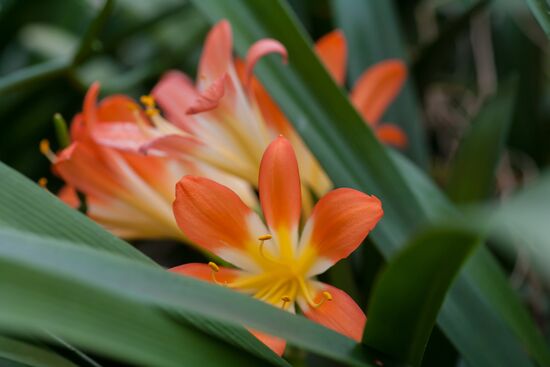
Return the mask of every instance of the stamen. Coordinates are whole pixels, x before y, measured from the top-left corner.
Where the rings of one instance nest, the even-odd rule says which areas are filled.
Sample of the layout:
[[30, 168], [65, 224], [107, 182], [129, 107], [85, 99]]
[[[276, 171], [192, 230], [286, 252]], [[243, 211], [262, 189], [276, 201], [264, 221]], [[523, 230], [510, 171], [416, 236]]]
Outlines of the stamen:
[[273, 236], [269, 234], [265, 234], [257, 238], [261, 241], [270, 240], [272, 237]]
[[287, 304], [292, 300], [287, 296], [284, 296], [280, 299], [283, 301], [282, 308], [283, 310], [286, 309]]
[[211, 276], [214, 283], [223, 286], [227, 286], [227, 282], [223, 283], [219, 282], [216, 277], [216, 273], [218, 273], [220, 269], [219, 270], [219, 266], [215, 263], [213, 262], [209, 262], [208, 265], [210, 267], [211, 271]]
[[150, 95], [144, 95], [140, 97], [140, 102], [144, 105], [149, 108], [154, 108], [156, 107], [156, 103], [154, 97]]
[[38, 181], [38, 185], [43, 188], [46, 189], [47, 189], [47, 185], [48, 181], [47, 178], [43, 177], [41, 177]]
[[264, 241], [272, 239], [272, 235], [268, 234], [265, 234], [258, 237], [259, 242], [260, 240], [259, 251], [261, 256], [265, 259], [272, 262], [279, 263], [277, 260], [268, 255], [264, 252]]
[[299, 278], [298, 282], [301, 289], [301, 291], [309, 305], [314, 308], [318, 308], [322, 305], [327, 301], [332, 301], [333, 297], [331, 293], [327, 291], [322, 291], [323, 298], [320, 302], [315, 302], [308, 289], [303, 279]]
[[145, 111], [148, 116], [151, 117], [159, 115], [159, 110], [153, 107], [148, 107]]
[[56, 157], [55, 153], [51, 150], [49, 141], [46, 139], [44, 139], [40, 141], [39, 148], [41, 153], [52, 163], [54, 163], [57, 157]]

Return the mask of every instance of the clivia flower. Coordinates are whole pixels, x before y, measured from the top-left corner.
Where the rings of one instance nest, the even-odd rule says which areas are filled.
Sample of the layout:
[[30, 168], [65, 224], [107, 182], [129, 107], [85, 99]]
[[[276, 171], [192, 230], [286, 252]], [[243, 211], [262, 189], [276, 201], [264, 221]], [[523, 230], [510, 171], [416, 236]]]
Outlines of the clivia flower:
[[[264, 38], [251, 46], [244, 62], [233, 58], [233, 46], [231, 27], [227, 21], [221, 21], [213, 27], [207, 36], [199, 63], [196, 83], [192, 82], [189, 77], [178, 71], [170, 71], [164, 76], [144, 100], [154, 125], [146, 126], [111, 124], [95, 134], [97, 140], [105, 145], [126, 149], [132, 148], [125, 144], [125, 135], [136, 135], [145, 136], [141, 146], [133, 148], [149, 155], [166, 155], [174, 157], [192, 157], [245, 180], [256, 187], [258, 170], [263, 152], [270, 142], [280, 134], [291, 135], [286, 131], [281, 131], [276, 124], [270, 124], [274, 119], [265, 116], [268, 111], [258, 104], [263, 101], [255, 99], [250, 87], [254, 66], [259, 59], [269, 53], [278, 53], [286, 60], [286, 50], [278, 41]], [[298, 161], [303, 174], [304, 194], [311, 190], [319, 198], [333, 186], [311, 153], [302, 144], [298, 152]], [[163, 115], [159, 114], [158, 104]]]
[[[407, 73], [406, 67], [403, 62], [395, 59], [382, 61], [366, 69], [360, 76], [352, 89], [350, 96], [351, 101], [364, 119], [374, 130], [378, 138], [385, 143], [400, 148], [406, 147], [407, 138], [404, 132], [396, 125], [389, 123], [381, 123], [381, 119], [384, 113], [393, 100], [397, 97], [406, 79]], [[347, 57], [347, 44], [344, 34], [338, 29], [327, 34], [318, 40], [315, 45], [315, 51], [337, 84], [342, 86], [345, 82]], [[281, 133], [289, 137], [293, 144], [299, 151], [298, 156], [306, 149], [298, 138], [291, 125], [264, 88], [258, 81], [254, 80], [253, 85], [254, 93], [260, 107], [269, 123], [276, 126]]]
[[[74, 117], [71, 127], [71, 144], [56, 154], [52, 152], [47, 141], [41, 142], [41, 151], [51, 160], [54, 173], [61, 177], [67, 184], [59, 193], [60, 198], [72, 207], [78, 207], [79, 202], [75, 191], [83, 193], [86, 198], [87, 214], [116, 235], [127, 239], [162, 238], [185, 239], [178, 227], [173, 216], [171, 205], [174, 199], [174, 185], [185, 175], [191, 174], [209, 177], [222, 182], [238, 192], [246, 200], [248, 205], [255, 205], [256, 199], [251, 187], [245, 182], [199, 162], [189, 160], [150, 156], [144, 156], [128, 149], [117, 149], [105, 146], [96, 141], [96, 133], [113, 124], [150, 124], [148, 117], [136, 102], [124, 95], [115, 95], [104, 99], [97, 106], [97, 99], [100, 84], [94, 83], [87, 92], [84, 102], [83, 112]], [[141, 135], [130, 135], [120, 130], [127, 146], [139, 146], [143, 141]]]
[[[296, 312], [296, 304], [306, 317], [356, 340], [360, 340], [367, 319], [358, 305], [345, 292], [327, 284], [317, 281], [314, 277], [349, 255], [356, 249], [381, 218], [383, 214], [381, 203], [377, 198], [349, 188], [341, 188], [331, 191], [319, 200], [301, 231], [299, 229], [301, 206], [300, 180], [296, 156], [287, 138], [279, 137], [269, 145], [262, 158], [259, 175], [259, 196], [267, 227], [256, 213], [247, 207], [237, 194], [230, 189], [209, 179], [195, 176], [185, 176], [176, 186], [176, 197], [173, 208], [177, 223], [186, 236], [200, 246], [232, 264], [240, 269], [221, 267], [214, 263], [204, 264], [192, 263], [172, 268], [174, 272], [208, 281], [249, 294], [256, 298], [291, 312]], [[255, 335], [277, 353], [282, 355], [285, 345], [284, 340], [253, 331]]]

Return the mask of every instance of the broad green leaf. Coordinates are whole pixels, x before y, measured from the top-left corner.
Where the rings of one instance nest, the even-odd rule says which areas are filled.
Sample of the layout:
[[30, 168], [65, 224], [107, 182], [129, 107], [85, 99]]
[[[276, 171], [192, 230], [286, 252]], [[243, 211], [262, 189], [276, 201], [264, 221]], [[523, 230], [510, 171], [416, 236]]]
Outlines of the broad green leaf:
[[[279, 58], [266, 57], [255, 67], [259, 78], [292, 121], [296, 129], [324, 167], [336, 186], [353, 187], [378, 196], [383, 202], [385, 216], [371, 236], [381, 253], [387, 258], [391, 257], [420, 225], [443, 215], [458, 215], [446, 200], [432, 204], [432, 198], [442, 195], [433, 185], [426, 196], [419, 197], [409, 179], [410, 174], [405, 174], [365, 125], [344, 94], [334, 83], [312, 51], [307, 37], [283, 4], [279, 1], [259, 2], [248, 0], [225, 2], [210, 0], [197, 0], [193, 3], [214, 22], [222, 18], [228, 18], [233, 26], [237, 49], [242, 55], [254, 41], [266, 37], [278, 39], [288, 48], [289, 65], [282, 65]], [[502, 356], [508, 353], [517, 354], [525, 366], [530, 364], [526, 350], [544, 365], [548, 351], [540, 346], [541, 337], [502, 274], [489, 253], [483, 249], [476, 252], [450, 291], [438, 317], [438, 324], [471, 366], [484, 366], [483, 361], [492, 360], [502, 361], [502, 366], [514, 366], [512, 359]], [[482, 330], [490, 336], [472, 343], [471, 330], [475, 330], [478, 318], [495, 321], [488, 325], [495, 328]], [[483, 287], [483, 275], [498, 282], [492, 286], [499, 292]], [[423, 175], [412, 165], [410, 169], [416, 177]], [[492, 334], [498, 334], [500, 338], [492, 338]]]
[[57, 198], [12, 169], [0, 162], [0, 228], [12, 228], [42, 236], [47, 236], [71, 241], [95, 248], [115, 253], [147, 263], [154, 264], [151, 260], [128, 244], [110, 234], [82, 214], [68, 207]]
[[[218, 365], [234, 360], [230, 365], [238, 366], [242, 365], [253, 366], [258, 365], [259, 361], [240, 350], [209, 336], [189, 325], [178, 324], [158, 309], [124, 299], [113, 290], [108, 291], [89, 286], [65, 273], [65, 277], [45, 272], [37, 266], [12, 262], [4, 257], [0, 260], [3, 271], [0, 281], [0, 288], [4, 297], [0, 307], [0, 329], [14, 334], [21, 333], [25, 336], [47, 337], [50, 332], [55, 334], [84, 349], [129, 363], [156, 366], [207, 365]], [[7, 250], [9, 246], [6, 241], [13, 245], [25, 247], [21, 239], [3, 236], [1, 240], [3, 250]], [[42, 248], [50, 253], [57, 253], [59, 261], [69, 260], [61, 252], [51, 248]], [[101, 268], [95, 267], [95, 274]]]
[[71, 66], [71, 60], [64, 58], [44, 62], [11, 73], [0, 78], [0, 95], [5, 95], [12, 92], [23, 89], [33, 84], [44, 81], [54, 79], [67, 72]]
[[[397, 58], [409, 64], [410, 58], [406, 49], [397, 14], [392, 1], [336, 0], [332, 0], [331, 4], [335, 17], [335, 23], [344, 33], [348, 42], [349, 62], [349, 78], [351, 87], [367, 68], [384, 59]], [[385, 121], [395, 123], [401, 126], [407, 134], [408, 142], [407, 152], [418, 165], [427, 166], [426, 140], [423, 129], [424, 124], [420, 111], [420, 107], [413, 84], [413, 81], [410, 76], [401, 93], [391, 105], [384, 117]]]
[[453, 164], [447, 189], [450, 198], [455, 202], [464, 203], [482, 200], [488, 197], [494, 187], [495, 174], [504, 146], [513, 117], [513, 110], [515, 95], [512, 89], [515, 85], [510, 83], [501, 89], [499, 93], [482, 108], [472, 123], [472, 127], [467, 133], [460, 145]]
[[32, 367], [76, 367], [77, 365], [52, 351], [15, 339], [0, 335], [0, 357]]
[[550, 5], [547, 0], [526, 0], [533, 14], [537, 20], [539, 24], [544, 31], [547, 37], [550, 38]]
[[[0, 329], [11, 332], [39, 332], [37, 328], [47, 330], [78, 346], [127, 360], [141, 360], [155, 366], [174, 365], [175, 359], [193, 366], [212, 358], [223, 360], [236, 353], [244, 358], [242, 351], [225, 348], [211, 338], [204, 342], [202, 333], [189, 328], [176, 327], [177, 323], [166, 316], [198, 327], [203, 319], [211, 321], [206, 327], [209, 332], [220, 325], [228, 326], [224, 332], [243, 333], [242, 325], [284, 338], [288, 343], [340, 362], [355, 366], [373, 366], [372, 361], [380, 357], [348, 338], [299, 316], [294, 315], [229, 289], [176, 274], [104, 252], [76, 246], [66, 242], [0, 230], [0, 265], [2, 269], [0, 280], [0, 291], [5, 297], [0, 304]], [[395, 365], [383, 359], [385, 366]], [[257, 339], [250, 341], [262, 345]]]
[[[370, 345], [393, 356], [399, 356], [401, 360], [406, 361], [416, 366], [420, 364], [425, 348], [446, 293], [466, 259], [477, 243], [476, 237], [458, 230], [442, 228], [424, 232], [412, 240], [405, 249], [397, 254], [379, 276], [369, 302], [369, 321], [365, 330], [364, 341]], [[407, 300], [406, 307], [402, 306], [403, 299]]]
[[491, 225], [495, 234], [499, 240], [499, 244], [505, 245], [508, 250], [515, 250], [527, 252], [529, 261], [545, 279], [547, 283], [550, 282], [550, 246], [550, 230], [548, 224], [550, 216], [550, 173], [546, 172], [535, 181], [508, 200], [499, 205], [495, 205], [482, 211], [480, 217]]

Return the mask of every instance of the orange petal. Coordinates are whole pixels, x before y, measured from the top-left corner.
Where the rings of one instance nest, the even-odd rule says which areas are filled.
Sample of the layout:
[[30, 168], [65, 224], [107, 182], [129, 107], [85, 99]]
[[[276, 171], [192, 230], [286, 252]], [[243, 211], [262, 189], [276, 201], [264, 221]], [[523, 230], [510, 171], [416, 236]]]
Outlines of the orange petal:
[[249, 208], [242, 201], [232, 190], [209, 179], [195, 176], [185, 176], [176, 184], [176, 198], [173, 204], [173, 211], [178, 225], [185, 235], [194, 242], [207, 250], [244, 269], [256, 268], [254, 262], [246, 253], [252, 245], [257, 252], [258, 237], [266, 233], [265, 228], [256, 214]]
[[86, 145], [76, 142], [71, 145], [60, 152], [56, 161], [53, 166], [54, 171], [59, 175], [70, 185], [77, 188], [85, 193], [104, 198], [107, 198], [121, 194], [122, 188], [110, 169], [105, 165], [102, 157], [97, 151]]
[[358, 79], [351, 93], [351, 98], [352, 102], [366, 121], [372, 125], [378, 123], [383, 114], [391, 102], [395, 99], [402, 87], [406, 79], [407, 73], [406, 67], [404, 63], [398, 60], [387, 60], [378, 63], [366, 70]]
[[156, 155], [176, 157], [187, 156], [201, 144], [199, 140], [191, 136], [185, 136], [174, 134], [170, 134], [155, 138], [142, 145], [139, 150], [145, 154], [156, 154]]
[[85, 96], [83, 106], [83, 118], [87, 128], [92, 127], [98, 123], [97, 104], [97, 98], [99, 94], [100, 84], [96, 81], [90, 86]]
[[74, 209], [78, 209], [81, 204], [80, 199], [79, 199], [76, 191], [73, 186], [68, 185], [64, 185], [58, 193], [58, 198], [62, 201], [68, 206]]
[[193, 120], [186, 113], [189, 107], [196, 101], [198, 94], [190, 79], [184, 74], [178, 71], [170, 71], [164, 75], [154, 88], [151, 93], [155, 98], [157, 102], [169, 120], [179, 127], [188, 132], [192, 131]]
[[297, 161], [294, 151], [289, 141], [285, 138], [280, 136], [271, 143], [266, 150], [261, 161], [259, 177], [259, 195], [263, 213], [267, 223], [272, 230], [277, 232], [284, 231], [292, 237], [293, 233], [297, 230], [300, 218], [301, 206], [301, 191], [300, 180]]
[[133, 99], [123, 95], [114, 95], [105, 98], [101, 101], [97, 109], [97, 117], [100, 122], [133, 122], [135, 119], [135, 115], [134, 111], [140, 107]]
[[227, 72], [232, 62], [232, 34], [231, 27], [228, 21], [222, 20], [215, 25], [208, 34], [204, 45], [203, 50], [199, 64], [198, 75], [198, 79], [197, 83], [200, 90], [204, 90], [206, 85], [208, 86]]
[[114, 122], [110, 123], [105, 123], [97, 124], [92, 130], [92, 135], [95, 141], [104, 146], [110, 147], [131, 152], [138, 152], [142, 146], [149, 142], [149, 140], [140, 127], [136, 124], [132, 122]]
[[332, 76], [339, 85], [343, 85], [345, 80], [347, 57], [347, 43], [344, 35], [341, 30], [335, 30], [320, 38], [316, 43], [315, 50], [321, 60]]
[[286, 345], [286, 341], [283, 339], [263, 333], [255, 330], [249, 329], [250, 332], [263, 343], [276, 353], [277, 355], [281, 356], [284, 352]]
[[208, 111], [214, 109], [218, 106], [221, 99], [224, 95], [225, 91], [225, 85], [227, 78], [227, 74], [224, 73], [217, 79], [202, 93], [195, 100], [186, 111], [187, 114], [195, 114]]
[[382, 217], [383, 212], [380, 200], [374, 196], [370, 196], [354, 189], [346, 188], [340, 188], [330, 192], [320, 199], [314, 208], [311, 216], [305, 225], [299, 247], [304, 250], [311, 245], [319, 257], [317, 262], [310, 271], [310, 275], [322, 273], [329, 267], [341, 259], [346, 257], [357, 248]]
[[[214, 283], [214, 279], [212, 275], [212, 270], [207, 264], [199, 263], [190, 263], [171, 268], [169, 271], [183, 275]], [[242, 272], [238, 270], [219, 266], [219, 271], [215, 273], [215, 279], [222, 284], [226, 282], [228, 283], [232, 282], [241, 276]]]
[[279, 41], [272, 39], [261, 39], [253, 44], [249, 49], [246, 56], [245, 76], [244, 77], [245, 85], [248, 85], [251, 75], [252, 77], [254, 67], [259, 60], [263, 57], [267, 55], [272, 53], [276, 53], [280, 54], [283, 59], [283, 62], [286, 63], [288, 58], [287, 50]]
[[375, 132], [379, 139], [383, 142], [387, 144], [392, 145], [399, 148], [404, 148], [407, 144], [407, 137], [401, 128], [395, 125], [391, 124], [384, 124], [377, 127]]
[[314, 321], [324, 326], [349, 337], [360, 343], [366, 322], [366, 317], [362, 310], [348, 294], [341, 290], [324, 283], [318, 282], [314, 282], [317, 290], [314, 300], [317, 304], [324, 299], [322, 292], [329, 292], [332, 296], [332, 301], [326, 301], [317, 308], [312, 307], [304, 300], [300, 300], [300, 306], [305, 316]]

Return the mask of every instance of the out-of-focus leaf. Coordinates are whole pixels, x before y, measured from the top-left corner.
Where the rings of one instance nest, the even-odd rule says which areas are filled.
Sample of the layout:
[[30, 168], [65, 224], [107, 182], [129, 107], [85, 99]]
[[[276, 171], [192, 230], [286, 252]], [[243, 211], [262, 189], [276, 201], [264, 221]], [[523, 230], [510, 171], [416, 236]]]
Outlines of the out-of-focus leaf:
[[46, 59], [51, 59], [63, 57], [69, 57], [73, 54], [78, 42], [78, 41], [74, 35], [60, 28], [47, 24], [30, 24], [23, 29], [20, 36], [22, 44], [28, 49], [35, 53], [37, 53]]
[[32, 367], [77, 367], [74, 363], [68, 360], [52, 351], [15, 339], [0, 335], [0, 357]]
[[550, 229], [549, 225], [550, 211], [550, 173], [547, 172], [536, 181], [511, 198], [500, 205], [492, 207], [482, 212], [482, 217], [491, 224], [495, 235], [499, 238], [499, 243], [509, 248], [528, 252], [529, 262], [533, 264], [538, 273], [544, 277], [546, 282], [550, 283], [550, 240]]
[[547, 0], [527, 0], [530, 9], [548, 38], [550, 38], [550, 5]]
[[57, 198], [12, 169], [0, 163], [0, 228], [13, 228], [21, 231], [33, 233], [40, 236], [46, 236], [70, 241], [117, 254], [143, 262], [153, 264], [151, 260], [128, 244], [108, 233], [83, 215], [65, 205]]
[[[25, 336], [47, 337], [50, 332], [82, 348], [129, 363], [154, 366], [209, 365], [255, 366], [260, 363], [258, 359], [217, 339], [213, 338], [194, 328], [173, 321], [160, 309], [123, 297], [120, 290], [95, 287], [82, 281], [75, 275], [47, 270], [32, 261], [33, 255], [26, 253], [22, 262], [12, 258], [5, 252], [1, 256], [2, 272], [0, 279], [0, 289], [4, 297], [0, 307], [0, 329], [13, 334], [21, 333]], [[4, 233], [0, 237], [1, 249], [9, 252], [10, 247], [18, 247], [22, 250], [33, 244], [51, 257], [57, 257], [58, 264], [71, 260], [63, 249], [72, 247], [59, 245], [50, 240], [40, 241], [36, 238]], [[103, 273], [106, 265], [95, 264], [95, 270], [88, 275], [99, 278], [98, 269]], [[87, 255], [93, 264], [95, 251], [87, 250]], [[149, 287], [141, 284], [141, 291], [146, 292]]]
[[[167, 314], [201, 328], [201, 319], [205, 321], [208, 332], [225, 325], [225, 335], [240, 338], [249, 335], [248, 349], [281, 366], [285, 363], [243, 329], [243, 325], [284, 338], [291, 344], [346, 364], [357, 366], [373, 366], [372, 361], [381, 357], [359, 346], [355, 341], [301, 317], [289, 313], [232, 290], [149, 266], [103, 252], [80, 247], [63, 241], [41, 238], [0, 229], [0, 262], [2, 269], [0, 280], [0, 291], [5, 297], [0, 304], [0, 327], [7, 332], [38, 332], [37, 328], [45, 329], [80, 347], [150, 365], [175, 365], [176, 360], [191, 365], [212, 361], [235, 361], [235, 365], [249, 361], [242, 352], [226, 348], [210, 339], [205, 339], [192, 329], [177, 327], [177, 323], [168, 321]], [[396, 365], [383, 358], [385, 366]], [[234, 359], [234, 355], [241, 355], [244, 360]]]
[[0, 96], [18, 90], [22, 89], [30, 85], [40, 82], [53, 79], [67, 72], [71, 66], [71, 61], [68, 59], [56, 59], [22, 69], [11, 73], [0, 78]]
[[81, 40], [78, 48], [74, 55], [73, 60], [73, 64], [76, 65], [80, 64], [83, 61], [93, 52], [94, 44], [96, 38], [100, 32], [111, 12], [114, 4], [114, 0], [105, 0], [101, 8], [95, 17], [91, 22]]
[[[446, 215], [459, 215], [446, 199], [434, 200], [443, 195], [432, 185], [424, 185], [421, 196], [410, 176], [427, 180], [414, 166], [408, 164], [410, 172], [403, 172], [401, 167], [379, 143], [350, 104], [347, 98], [335, 84], [313, 52], [307, 38], [284, 6], [279, 1], [259, 2], [248, 0], [221, 2], [210, 0], [195, 0], [195, 5], [214, 21], [226, 17], [233, 25], [237, 49], [242, 55], [254, 41], [266, 37], [278, 39], [288, 48], [289, 65], [282, 65], [279, 58], [265, 58], [257, 64], [257, 73], [263, 83], [289, 117], [296, 128], [337, 186], [353, 187], [377, 195], [384, 204], [384, 217], [371, 235], [380, 252], [387, 258], [391, 257], [420, 225]], [[548, 364], [548, 352], [540, 335], [492, 257], [484, 248], [474, 254], [448, 294], [438, 318], [438, 324], [471, 366], [484, 366], [487, 361], [504, 366], [516, 366], [513, 361], [521, 360], [524, 365], [530, 365], [527, 351], [543, 364]], [[472, 340], [472, 330], [485, 333], [485, 337]], [[487, 320], [485, 329], [478, 330], [479, 320]], [[489, 288], [483, 278], [491, 278], [495, 283]]]
[[364, 340], [367, 344], [409, 363], [416, 366], [420, 365], [424, 351], [446, 293], [469, 254], [478, 242], [476, 236], [451, 228], [439, 228], [426, 231], [412, 240], [407, 247], [396, 255], [378, 277], [369, 304], [369, 321], [365, 329]]
[[[351, 86], [367, 68], [385, 59], [398, 58], [408, 64], [410, 58], [407, 52], [393, 1], [336, 0], [335, 0], [331, 0], [337, 26], [342, 29], [348, 42], [349, 58], [349, 78]], [[391, 105], [384, 117], [385, 120], [400, 125], [406, 133], [408, 138], [407, 152], [414, 161], [421, 166], [427, 166], [427, 146], [424, 134], [424, 123], [420, 113], [420, 107], [410, 76], [398, 98]]]
[[453, 164], [447, 189], [449, 197], [454, 201], [460, 203], [465, 203], [486, 199], [494, 187], [496, 169], [499, 162], [513, 117], [513, 109], [515, 100], [514, 83], [500, 89], [499, 94], [486, 104], [478, 114], [472, 123], [472, 127], [462, 141]]

